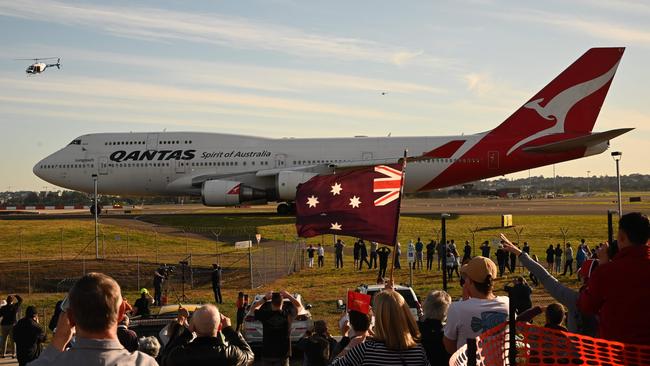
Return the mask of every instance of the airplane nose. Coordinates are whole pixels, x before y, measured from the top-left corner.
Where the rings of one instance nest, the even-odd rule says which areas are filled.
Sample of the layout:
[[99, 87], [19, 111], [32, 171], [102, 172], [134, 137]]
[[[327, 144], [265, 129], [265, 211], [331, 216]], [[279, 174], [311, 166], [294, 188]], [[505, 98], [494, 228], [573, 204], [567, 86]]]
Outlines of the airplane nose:
[[33, 167], [33, 173], [37, 176], [42, 179], [44, 179], [43, 172], [43, 166], [44, 162], [45, 161], [41, 160]]

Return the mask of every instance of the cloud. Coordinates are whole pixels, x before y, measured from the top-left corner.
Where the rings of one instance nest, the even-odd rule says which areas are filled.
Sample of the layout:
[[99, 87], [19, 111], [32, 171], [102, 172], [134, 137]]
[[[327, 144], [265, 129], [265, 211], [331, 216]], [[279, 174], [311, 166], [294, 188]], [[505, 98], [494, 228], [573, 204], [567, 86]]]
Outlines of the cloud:
[[422, 51], [412, 52], [406, 51], [402, 51], [394, 54], [392, 58], [392, 62], [395, 64], [400, 66], [405, 64], [409, 62], [415, 58], [424, 54], [424, 52]]
[[[240, 92], [213, 91], [143, 82], [87, 77], [68, 76], [53, 83], [29, 83], [0, 74], [0, 82], [3, 86], [3, 90], [11, 91], [10, 95], [0, 93], [0, 99], [8, 103], [16, 103], [22, 96], [29, 103], [48, 105], [52, 109], [62, 109], [86, 108], [100, 115], [104, 110], [111, 114], [115, 110], [128, 109], [137, 111], [144, 115], [158, 116], [160, 114], [181, 116], [177, 120], [187, 119], [184, 116], [200, 113], [207, 114], [237, 115], [259, 118], [318, 119], [324, 118], [353, 120], [358, 119], [367, 119], [375, 121], [422, 120], [422, 118], [383, 110], [376, 108], [367, 108], [336, 103], [314, 102], [298, 98], [266, 96]], [[28, 96], [41, 94], [56, 95], [53, 99], [33, 100]]]
[[468, 90], [480, 96], [484, 96], [494, 89], [494, 86], [490, 76], [486, 73], [470, 73], [463, 76], [465, 82]]
[[309, 33], [297, 28], [216, 13], [202, 14], [132, 6], [125, 7], [92, 5], [84, 3], [71, 4], [45, 0], [25, 0], [17, 2], [0, 2], [0, 15], [48, 22], [97, 30], [117, 36], [151, 41], [170, 42], [179, 40], [249, 50], [263, 50], [282, 53], [305, 58], [326, 58], [347, 61], [358, 61], [402, 65], [407, 62], [420, 64], [429, 67], [446, 67], [451, 61], [426, 55], [421, 51], [413, 51], [400, 47], [357, 38]]
[[627, 44], [633, 43], [637, 44], [650, 45], [650, 29], [642, 28], [637, 28], [626, 25], [618, 24], [600, 19], [587, 18], [531, 9], [512, 9], [506, 13], [504, 12], [493, 12], [488, 14], [493, 17], [515, 22], [536, 23], [550, 25], [564, 29], [584, 34], [592, 37], [605, 39], [620, 42]]
[[[325, 90], [334, 92], [359, 91], [376, 93], [383, 91], [406, 94], [427, 94], [436, 95], [448, 93], [447, 89], [422, 83], [360, 76], [335, 72], [304, 70], [294, 68], [272, 67], [217, 61], [210, 62], [184, 58], [159, 58], [130, 54], [89, 50], [65, 47], [54, 47], [44, 44], [38, 44], [13, 50], [16, 54], [48, 53], [65, 55], [62, 61], [65, 65], [67, 58], [76, 62], [86, 62], [96, 64], [122, 65], [133, 68], [134, 72], [140, 72], [144, 67], [149, 72], [160, 73], [160, 77], [169, 82], [210, 86], [229, 87], [267, 92], [290, 93], [304, 93], [308, 91], [321, 91]], [[212, 70], [209, 72], [196, 73], [196, 70]]]

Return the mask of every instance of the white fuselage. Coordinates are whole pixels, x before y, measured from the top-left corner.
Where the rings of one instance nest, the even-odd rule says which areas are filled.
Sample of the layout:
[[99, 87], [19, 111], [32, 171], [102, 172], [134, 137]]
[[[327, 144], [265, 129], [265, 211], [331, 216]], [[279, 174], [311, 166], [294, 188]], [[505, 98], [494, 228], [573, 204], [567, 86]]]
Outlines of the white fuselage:
[[93, 174], [98, 174], [98, 191], [103, 194], [142, 195], [200, 195], [200, 187], [191, 183], [204, 177], [237, 181], [262, 189], [272, 189], [276, 183], [273, 174], [259, 174], [276, 170], [291, 170], [303, 167], [371, 160], [394, 159], [401, 157], [407, 148], [410, 156], [420, 155], [455, 139], [461, 138], [466, 141], [467, 149], [461, 148], [449, 158], [418, 161], [407, 166], [405, 189], [408, 193], [416, 191], [432, 180], [453, 163], [467, 164], [468, 169], [479, 166], [485, 157], [475, 157], [463, 156], [466, 150], [481, 138], [482, 134], [453, 137], [372, 137], [299, 139], [295, 138], [276, 139], [211, 133], [179, 132], [159, 133], [105, 133], [84, 135], [76, 139], [64, 148], [40, 161], [34, 168], [34, 173], [43, 179], [60, 187], [87, 192], [93, 192]]

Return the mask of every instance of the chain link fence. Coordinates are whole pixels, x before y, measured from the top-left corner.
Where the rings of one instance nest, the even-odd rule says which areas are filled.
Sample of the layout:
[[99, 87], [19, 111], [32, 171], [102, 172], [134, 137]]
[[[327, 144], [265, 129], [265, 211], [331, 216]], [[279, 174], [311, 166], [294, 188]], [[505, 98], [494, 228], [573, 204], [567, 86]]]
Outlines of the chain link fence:
[[[182, 228], [154, 227], [144, 237], [141, 231], [118, 230], [101, 231], [96, 244], [94, 237], [72, 235], [68, 230], [60, 229], [60, 235], [39, 238], [37, 243], [24, 237], [22, 232], [10, 238], [0, 235], [0, 251], [4, 253], [0, 258], [0, 287], [5, 292], [34, 293], [66, 292], [76, 279], [89, 272], [103, 272], [115, 278], [124, 290], [137, 290], [143, 287], [152, 288], [154, 272], [162, 263], [174, 269], [165, 285], [171, 299], [178, 295], [184, 290], [211, 286], [212, 263], [222, 266], [222, 288], [257, 288], [289, 274], [302, 270], [305, 266], [304, 242], [296, 240], [276, 241], [262, 240], [257, 244], [254, 228], [241, 228], [231, 229], [207, 227], [186, 227]], [[249, 241], [252, 247], [239, 249], [233, 244], [238, 241]]]

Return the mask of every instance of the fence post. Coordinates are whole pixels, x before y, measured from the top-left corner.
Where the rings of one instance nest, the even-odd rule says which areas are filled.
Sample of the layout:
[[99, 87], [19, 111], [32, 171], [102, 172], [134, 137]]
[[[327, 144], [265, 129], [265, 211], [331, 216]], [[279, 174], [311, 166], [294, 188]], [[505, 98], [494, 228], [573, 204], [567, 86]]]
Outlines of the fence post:
[[22, 261], [22, 255], [23, 237], [23, 231], [24, 230], [20, 229], [19, 234], [19, 260]]
[[251, 290], [254, 289], [253, 275], [253, 271], [252, 252], [252, 245], [249, 245], [249, 251], [248, 255], [249, 259], [249, 268], [250, 282], [250, 286]]
[[129, 242], [130, 240], [129, 235], [129, 231], [127, 228], [126, 235], [126, 256], [128, 259], [129, 255]]
[[136, 255], [137, 267], [137, 289], [139, 292], [140, 286], [140, 266], [139, 255]]
[[85, 275], [86, 274], [85, 263], [85, 258], [82, 258], [82, 275]]
[[156, 261], [157, 265], [159, 263], [158, 252], [158, 244], [157, 231], [154, 231], [154, 239], [155, 251]]
[[192, 257], [192, 253], [190, 253], [189, 256], [189, 268], [190, 282], [190, 289], [193, 289], [193, 272]]
[[476, 338], [468, 338], [467, 341], [466, 355], [467, 357], [467, 366], [476, 366], [477, 364], [477, 360], [476, 356], [477, 352], [477, 342]]
[[27, 261], [28, 277], [28, 292], [30, 296], [32, 294], [31, 279], [31, 265], [29, 260]]
[[63, 244], [64, 230], [62, 227], [60, 230], [61, 235], [60, 236], [60, 248], [61, 260], [63, 260]]
[[508, 323], [509, 327], [508, 342], [509, 342], [508, 353], [508, 360], [510, 366], [516, 366], [517, 360], [516, 337], [516, 317], [514, 305], [514, 301], [512, 301], [512, 296], [511, 291], [508, 291], [509, 300], [509, 319]]

